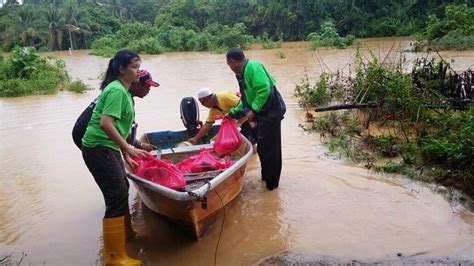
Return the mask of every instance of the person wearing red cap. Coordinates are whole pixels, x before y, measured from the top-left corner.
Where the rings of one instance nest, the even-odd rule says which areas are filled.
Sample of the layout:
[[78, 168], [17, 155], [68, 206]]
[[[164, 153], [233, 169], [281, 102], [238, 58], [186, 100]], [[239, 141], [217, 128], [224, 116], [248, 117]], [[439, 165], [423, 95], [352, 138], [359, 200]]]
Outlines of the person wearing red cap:
[[[137, 73], [138, 81], [131, 84], [129, 91], [132, 97], [136, 97], [143, 98], [149, 93], [151, 87], [159, 87], [159, 83], [152, 80], [151, 74], [145, 70], [141, 70]], [[136, 129], [138, 125], [135, 121], [132, 126], [131, 133], [127, 139], [127, 142], [131, 144], [136, 148], [148, 151], [152, 151], [154, 146], [148, 143], [144, 143], [140, 141], [135, 138], [136, 134]]]
[[129, 135], [135, 115], [133, 96], [142, 97], [148, 94], [149, 86], [158, 86], [152, 80], [148, 72], [139, 71], [141, 60], [138, 54], [129, 50], [120, 50], [109, 62], [108, 68], [100, 87], [102, 91], [98, 99], [85, 133], [82, 139], [82, 155], [85, 163], [102, 193], [104, 198], [106, 209], [103, 221], [103, 239], [104, 243], [103, 260], [103, 265], [142, 265], [140, 261], [126, 255], [125, 244], [126, 239], [134, 235], [131, 229], [128, 196], [129, 185], [124, 166], [124, 162], [133, 169], [138, 164], [131, 158], [145, 156], [147, 152], [129, 145], [126, 140]]

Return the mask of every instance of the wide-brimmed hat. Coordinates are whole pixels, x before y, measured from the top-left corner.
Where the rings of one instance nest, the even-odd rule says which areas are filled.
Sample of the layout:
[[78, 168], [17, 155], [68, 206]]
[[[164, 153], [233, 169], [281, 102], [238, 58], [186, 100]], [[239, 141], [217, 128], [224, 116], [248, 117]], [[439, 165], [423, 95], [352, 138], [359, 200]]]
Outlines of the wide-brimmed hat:
[[159, 85], [160, 84], [152, 80], [151, 74], [148, 71], [144, 70], [140, 70], [137, 74], [138, 77], [140, 82], [150, 85], [152, 87], [158, 87]]

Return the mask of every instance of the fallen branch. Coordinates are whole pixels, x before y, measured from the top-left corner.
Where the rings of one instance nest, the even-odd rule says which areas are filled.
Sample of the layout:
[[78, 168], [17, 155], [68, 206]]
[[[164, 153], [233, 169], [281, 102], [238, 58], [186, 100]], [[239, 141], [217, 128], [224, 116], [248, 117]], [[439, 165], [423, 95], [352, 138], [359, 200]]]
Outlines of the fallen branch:
[[317, 112], [321, 112], [334, 110], [353, 109], [372, 108], [377, 107], [378, 105], [374, 103], [356, 103], [352, 104], [342, 104], [327, 106], [320, 107], [315, 109], [314, 111]]

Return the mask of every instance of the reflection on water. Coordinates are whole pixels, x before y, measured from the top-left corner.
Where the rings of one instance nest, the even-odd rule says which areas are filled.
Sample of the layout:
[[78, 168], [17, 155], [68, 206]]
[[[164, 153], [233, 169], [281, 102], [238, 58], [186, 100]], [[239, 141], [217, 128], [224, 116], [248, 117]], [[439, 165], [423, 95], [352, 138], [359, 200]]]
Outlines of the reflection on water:
[[[277, 86], [288, 102], [288, 111], [282, 126], [284, 163], [280, 188], [271, 192], [267, 191], [260, 179], [259, 159], [255, 156], [249, 163], [242, 193], [229, 204], [206, 235], [198, 242], [189, 238], [176, 226], [163, 217], [148, 210], [141, 202], [134, 188], [130, 192], [133, 220], [138, 236], [128, 245], [129, 253], [152, 264], [179, 265], [213, 265], [216, 253], [217, 265], [246, 265], [255, 263], [264, 257], [286, 250], [291, 250], [307, 256], [318, 254], [366, 259], [373, 258], [391, 258], [399, 252], [418, 256], [457, 256], [474, 259], [474, 219], [472, 213], [453, 209], [441, 196], [433, 193], [427, 188], [403, 179], [399, 180], [382, 178], [364, 169], [351, 166], [324, 156], [325, 150], [316, 134], [308, 134], [298, 127], [304, 112], [298, 109], [292, 93], [294, 87], [307, 72], [309, 79], [315, 79], [322, 70], [342, 68], [352, 63], [354, 49], [339, 50], [331, 49], [308, 51], [305, 43], [285, 43], [282, 49], [247, 51], [248, 58], [262, 61], [277, 80]], [[93, 265], [98, 261], [101, 245], [101, 224], [104, 208], [102, 196], [82, 161], [81, 155], [71, 140], [70, 131], [77, 116], [99, 92], [93, 90], [81, 95], [65, 92], [50, 96], [37, 96], [0, 100], [0, 167], [2, 174], [0, 181], [0, 260], [4, 255], [27, 253], [24, 263], [62, 265]], [[182, 97], [194, 95], [199, 87], [206, 86], [217, 90], [237, 90], [237, 84], [222, 55], [205, 53], [185, 52], [143, 57], [143, 68], [149, 70], [161, 84], [160, 88], [153, 89], [147, 97], [136, 101], [137, 118], [140, 132], [183, 128], [179, 116], [179, 104]], [[89, 56], [87, 51], [76, 51], [73, 55], [63, 52], [53, 54], [64, 59], [71, 76], [97, 88], [99, 83], [98, 75], [105, 70], [107, 59]], [[368, 39], [366, 45], [383, 58], [388, 50], [405, 46], [406, 42], [393, 46], [395, 39]], [[443, 53], [444, 58], [455, 58], [454, 68], [470, 65], [474, 56], [473, 51]], [[282, 60], [276, 55], [279, 50], [286, 56]], [[207, 110], [201, 109], [201, 118]], [[410, 53], [407, 60], [416, 56]]]

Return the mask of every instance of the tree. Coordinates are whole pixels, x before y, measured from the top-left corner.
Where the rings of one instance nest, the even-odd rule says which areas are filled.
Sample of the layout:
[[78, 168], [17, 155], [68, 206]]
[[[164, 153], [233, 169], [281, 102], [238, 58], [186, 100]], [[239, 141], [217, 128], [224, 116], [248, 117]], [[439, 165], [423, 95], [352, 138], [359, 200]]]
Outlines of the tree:
[[82, 34], [84, 41], [84, 45], [87, 49], [87, 44], [84, 36], [91, 36], [90, 22], [82, 10], [79, 9], [76, 5], [71, 3], [67, 6], [65, 10], [66, 16], [66, 23], [65, 25], [69, 33], [70, 43], [70, 49], [78, 48], [76, 34]]
[[46, 13], [45, 22], [48, 26], [50, 34], [49, 43], [50, 49], [54, 51], [56, 50], [60, 50], [61, 48], [63, 37], [63, 32], [65, 21], [64, 14], [62, 10], [51, 5], [47, 8]]
[[123, 20], [124, 19], [126, 14], [126, 10], [123, 6], [121, 1], [119, 0], [108, 0], [106, 4], [112, 13], [113, 14], [118, 18]]

